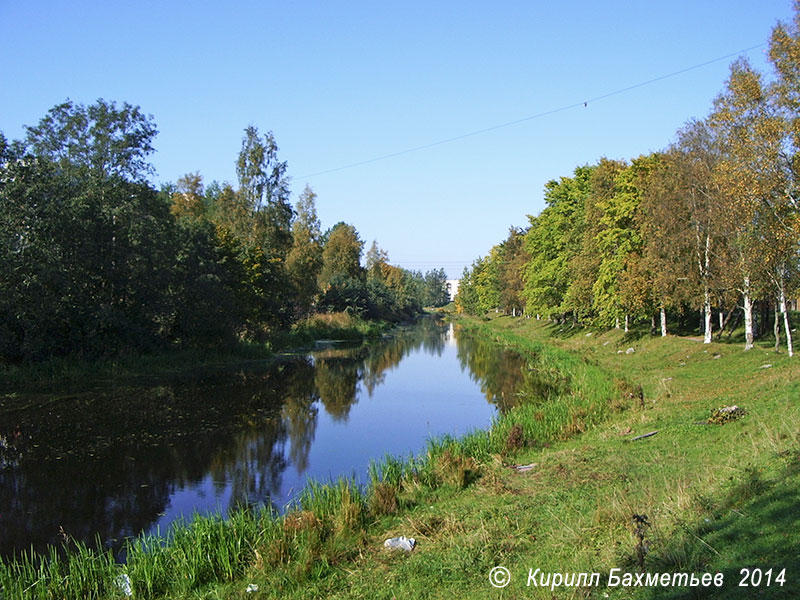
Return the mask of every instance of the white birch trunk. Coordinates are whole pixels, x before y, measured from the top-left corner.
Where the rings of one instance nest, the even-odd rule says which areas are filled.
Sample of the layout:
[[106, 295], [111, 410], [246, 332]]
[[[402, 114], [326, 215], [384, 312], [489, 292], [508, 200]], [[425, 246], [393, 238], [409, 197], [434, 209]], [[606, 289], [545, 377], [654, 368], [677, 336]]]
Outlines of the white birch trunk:
[[780, 293], [780, 306], [783, 317], [785, 332], [787, 340], [787, 349], [789, 357], [793, 357], [793, 343], [787, 308], [786, 296], [785, 291], [785, 287], [782, 283]]
[[624, 324], [624, 329], [625, 333], [628, 333], [629, 331], [629, 315], [627, 314], [625, 315]]
[[723, 315], [723, 309], [724, 308], [720, 307], [719, 318], [719, 329], [722, 330], [724, 324]]
[[754, 347], [753, 316], [753, 305], [750, 293], [750, 279], [749, 276], [744, 278], [743, 301], [745, 332], [746, 343], [745, 348], [746, 352]]
[[660, 309], [661, 334], [662, 338], [667, 336], [667, 329], [666, 314], [665, 307], [662, 305]]
[[708, 281], [709, 277], [711, 246], [711, 236], [707, 233], [705, 237], [705, 243], [704, 260], [701, 266], [701, 276], [703, 281], [704, 295], [704, 345], [712, 342], [712, 331], [711, 320], [712, 316], [711, 305], [711, 294]]
[[619, 317], [616, 317], [615, 322], [615, 329], [620, 329], [620, 321]]

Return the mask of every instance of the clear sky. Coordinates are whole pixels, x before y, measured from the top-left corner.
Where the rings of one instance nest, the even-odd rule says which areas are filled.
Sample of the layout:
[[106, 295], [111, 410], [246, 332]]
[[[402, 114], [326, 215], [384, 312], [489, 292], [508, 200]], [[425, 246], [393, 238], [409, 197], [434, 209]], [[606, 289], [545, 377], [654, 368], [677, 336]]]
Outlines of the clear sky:
[[[687, 119], [705, 116], [727, 77], [731, 57], [644, 85], [639, 85], [766, 42], [775, 23], [792, 19], [791, 0], [556, 1], [545, 0], [477, 2], [433, 1], [171, 1], [0, 0], [0, 130], [14, 140], [66, 97], [87, 105], [99, 98], [138, 105], [153, 116], [160, 132], [155, 142], [156, 185], [199, 170], [205, 181], [236, 181], [234, 164], [246, 125], [273, 131], [293, 181], [293, 201], [307, 183], [318, 195], [318, 210], [324, 229], [342, 220], [354, 225], [368, 246], [375, 238], [396, 265], [423, 270], [443, 265], [452, 277], [506, 236], [509, 225], [523, 226], [543, 208], [544, 183], [604, 157], [626, 159], [664, 148]], [[745, 53], [754, 65], [766, 72], [765, 45]]]

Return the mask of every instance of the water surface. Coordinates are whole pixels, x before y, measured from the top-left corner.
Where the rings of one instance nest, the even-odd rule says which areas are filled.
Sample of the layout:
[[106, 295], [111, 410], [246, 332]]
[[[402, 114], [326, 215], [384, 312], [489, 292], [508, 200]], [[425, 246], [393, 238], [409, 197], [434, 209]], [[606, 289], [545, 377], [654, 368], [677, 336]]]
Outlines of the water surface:
[[352, 349], [333, 344], [308, 354], [285, 356], [273, 361], [154, 380], [149, 378], [33, 393], [8, 393], [0, 396], [0, 555], [7, 556], [20, 550], [58, 542], [61, 529], [76, 539], [91, 542], [98, 536], [105, 544], [117, 548], [126, 537], [167, 528], [177, 518], [227, 509], [238, 504], [271, 504], [280, 510], [288, 504], [310, 477], [322, 481], [344, 475], [366, 482], [368, 463], [387, 454], [406, 455], [424, 450], [427, 438], [446, 434], [459, 436], [473, 429], [488, 427], [497, 411], [514, 404], [526, 360], [495, 345], [460, 335], [451, 327], [427, 319], [388, 338]]

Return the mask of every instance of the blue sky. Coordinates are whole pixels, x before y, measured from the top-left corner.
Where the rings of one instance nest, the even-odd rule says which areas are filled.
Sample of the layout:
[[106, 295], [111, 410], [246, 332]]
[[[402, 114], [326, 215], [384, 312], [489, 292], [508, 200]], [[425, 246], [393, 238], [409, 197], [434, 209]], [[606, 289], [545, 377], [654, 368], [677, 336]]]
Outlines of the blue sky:
[[[247, 124], [273, 131], [293, 181], [294, 198], [308, 183], [318, 195], [318, 212], [325, 228], [341, 220], [354, 224], [368, 245], [376, 238], [396, 265], [425, 270], [443, 265], [452, 277], [505, 236], [510, 225], [523, 225], [543, 208], [544, 183], [603, 157], [627, 159], [665, 147], [687, 119], [704, 116], [725, 82], [732, 57], [596, 101], [583, 103], [766, 42], [775, 23], [792, 19], [791, 0], [634, 2], [610, 1], [445, 2], [175, 1], [81, 1], [0, 0], [0, 128], [8, 138], [19, 138], [53, 106], [67, 98], [88, 104], [99, 98], [135, 104], [154, 117], [160, 132], [155, 143], [156, 185], [199, 170], [205, 181], [236, 181], [234, 162]], [[566, 107], [571, 108], [412, 152], [405, 151]], [[746, 53], [754, 65], [767, 71], [764, 46]], [[396, 153], [403, 154], [349, 168], [341, 167]]]

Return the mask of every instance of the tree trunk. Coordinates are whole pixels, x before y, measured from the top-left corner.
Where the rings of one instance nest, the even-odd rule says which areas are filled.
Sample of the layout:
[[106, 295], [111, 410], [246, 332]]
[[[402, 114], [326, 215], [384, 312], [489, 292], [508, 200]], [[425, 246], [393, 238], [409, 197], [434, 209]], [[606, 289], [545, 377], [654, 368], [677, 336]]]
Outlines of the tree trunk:
[[778, 353], [780, 344], [780, 322], [779, 315], [780, 309], [780, 305], [777, 301], [774, 306], [774, 311], [775, 315], [774, 321], [773, 330], [775, 341], [775, 351]]
[[719, 329], [722, 330], [724, 326], [723, 315], [724, 310], [721, 308], [719, 310]]
[[720, 340], [723, 333], [728, 324], [736, 311], [735, 305], [728, 313], [723, 322], [722, 319], [722, 310], [720, 313], [720, 319], [721, 323], [720, 328], [718, 335], [718, 340]]
[[620, 329], [620, 321], [619, 317], [616, 317], [615, 320], [615, 329]]
[[661, 335], [663, 337], [667, 337], [667, 331], [666, 312], [663, 303], [660, 308]]
[[624, 324], [624, 329], [625, 333], [628, 333], [629, 331], [629, 315], [627, 314], [625, 315]]
[[750, 277], [744, 277], [744, 287], [742, 291], [743, 295], [743, 304], [745, 328], [745, 335], [746, 341], [745, 348], [746, 352], [754, 347], [753, 314], [753, 305], [750, 293]]
[[705, 287], [704, 294], [704, 343], [707, 344], [712, 342], [712, 322], [711, 295], [708, 287]]
[[787, 349], [789, 357], [793, 357], [793, 344], [787, 306], [785, 290], [785, 286], [782, 284], [780, 297], [781, 311], [783, 315], [784, 324], [787, 341]]

